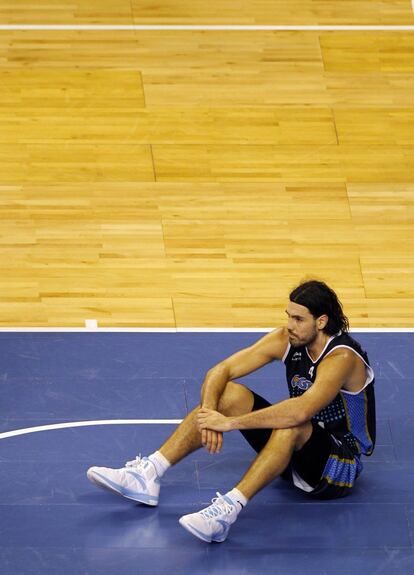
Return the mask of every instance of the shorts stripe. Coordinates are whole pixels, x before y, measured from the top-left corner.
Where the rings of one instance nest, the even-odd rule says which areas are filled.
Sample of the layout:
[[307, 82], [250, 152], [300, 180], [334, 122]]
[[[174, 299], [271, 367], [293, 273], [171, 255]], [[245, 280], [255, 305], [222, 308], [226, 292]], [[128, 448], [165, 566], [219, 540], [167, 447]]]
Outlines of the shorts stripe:
[[342, 487], [352, 488], [359, 474], [361, 467], [359, 460], [357, 458], [351, 459], [345, 457], [341, 457], [336, 454], [331, 454], [328, 459], [327, 463], [322, 476], [322, 481], [325, 480], [330, 484]]

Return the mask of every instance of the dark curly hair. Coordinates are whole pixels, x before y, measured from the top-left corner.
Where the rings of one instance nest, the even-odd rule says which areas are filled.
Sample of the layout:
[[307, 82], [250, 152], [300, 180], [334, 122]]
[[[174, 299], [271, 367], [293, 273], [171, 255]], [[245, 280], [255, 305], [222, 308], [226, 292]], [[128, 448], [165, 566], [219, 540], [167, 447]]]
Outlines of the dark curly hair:
[[334, 335], [340, 331], [347, 333], [349, 330], [349, 323], [348, 319], [343, 312], [342, 305], [334, 291], [323, 282], [315, 280], [310, 280], [301, 284], [290, 293], [289, 299], [293, 302], [308, 308], [315, 319], [326, 314], [329, 319], [327, 324], [323, 331], [329, 335]]

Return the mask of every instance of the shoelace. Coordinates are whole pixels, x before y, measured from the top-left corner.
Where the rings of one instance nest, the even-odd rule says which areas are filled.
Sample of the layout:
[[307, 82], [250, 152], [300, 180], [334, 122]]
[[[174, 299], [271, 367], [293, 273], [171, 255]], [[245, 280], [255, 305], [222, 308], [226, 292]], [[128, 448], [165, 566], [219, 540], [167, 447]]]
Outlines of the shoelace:
[[206, 519], [211, 519], [223, 514], [229, 514], [233, 511], [233, 506], [228, 503], [219, 492], [216, 492], [217, 497], [212, 499], [212, 504], [208, 507], [200, 512]]
[[125, 466], [126, 467], [135, 467], [137, 468], [141, 466], [144, 462], [144, 458], [141, 457], [141, 454], [139, 454], [135, 459], [127, 462]]

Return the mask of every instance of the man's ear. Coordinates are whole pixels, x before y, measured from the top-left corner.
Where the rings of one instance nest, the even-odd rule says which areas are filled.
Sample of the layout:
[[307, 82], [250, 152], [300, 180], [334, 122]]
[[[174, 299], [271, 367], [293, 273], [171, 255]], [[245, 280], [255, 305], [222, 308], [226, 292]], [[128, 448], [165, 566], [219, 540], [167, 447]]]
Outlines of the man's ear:
[[317, 326], [319, 330], [323, 331], [327, 325], [329, 321], [329, 317], [325, 314], [317, 318]]

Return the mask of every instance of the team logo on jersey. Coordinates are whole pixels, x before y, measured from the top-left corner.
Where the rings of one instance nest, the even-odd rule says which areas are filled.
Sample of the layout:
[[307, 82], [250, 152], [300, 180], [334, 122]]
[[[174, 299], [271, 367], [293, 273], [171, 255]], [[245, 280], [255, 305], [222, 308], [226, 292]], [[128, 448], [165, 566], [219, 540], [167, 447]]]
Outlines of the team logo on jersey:
[[292, 361], [294, 361], [301, 360], [302, 356], [301, 352], [295, 352], [292, 357]]
[[291, 384], [292, 388], [298, 387], [301, 390], [307, 390], [312, 384], [312, 382], [303, 377], [302, 377], [298, 375], [294, 375], [291, 381]]

